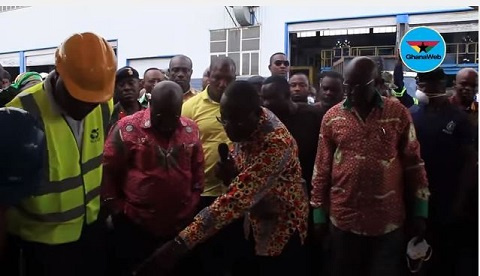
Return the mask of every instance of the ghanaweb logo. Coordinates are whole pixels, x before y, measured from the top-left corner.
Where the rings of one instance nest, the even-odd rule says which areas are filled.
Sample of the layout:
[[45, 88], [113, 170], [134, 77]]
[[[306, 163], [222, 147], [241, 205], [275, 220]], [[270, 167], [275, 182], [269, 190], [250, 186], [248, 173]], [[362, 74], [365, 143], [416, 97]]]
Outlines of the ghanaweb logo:
[[410, 69], [417, 72], [428, 72], [434, 70], [442, 64], [446, 54], [446, 46], [443, 37], [436, 31], [427, 27], [417, 27], [407, 32], [402, 39], [400, 45], [400, 54], [405, 65]]

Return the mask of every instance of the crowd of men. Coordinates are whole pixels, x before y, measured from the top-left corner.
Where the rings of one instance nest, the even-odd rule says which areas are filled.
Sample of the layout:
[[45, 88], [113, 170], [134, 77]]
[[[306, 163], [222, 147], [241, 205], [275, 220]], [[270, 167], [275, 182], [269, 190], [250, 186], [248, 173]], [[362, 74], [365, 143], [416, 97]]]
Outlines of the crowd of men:
[[0, 109], [0, 124], [21, 108], [36, 120], [22, 119], [16, 132], [36, 128], [43, 130], [45, 143], [41, 144], [36, 134], [28, 150], [42, 153], [43, 166], [29, 167], [29, 177], [4, 173], [1, 179], [8, 187], [34, 182], [34, 192], [15, 201], [0, 197], [1, 275], [53, 276], [62, 275], [348, 275], [476, 275], [478, 255], [477, 175], [478, 171], [478, 104], [473, 100], [478, 90], [478, 73], [472, 69], [461, 69], [455, 79], [455, 95], [446, 95], [446, 74], [439, 68], [427, 73], [418, 73], [416, 97], [411, 97], [404, 88], [402, 63], [399, 59], [393, 75], [386, 74], [375, 59], [358, 57], [347, 63], [344, 75], [331, 71], [322, 72], [317, 83], [311, 83], [305, 74], [290, 74], [288, 57], [282, 53], [273, 54], [268, 65], [271, 77], [255, 76], [246, 81], [236, 81], [236, 63], [228, 57], [215, 58], [203, 74], [203, 91], [196, 91], [190, 84], [194, 64], [188, 56], [179, 55], [172, 58], [167, 71], [152, 67], [141, 74], [129, 65], [117, 70], [114, 52], [104, 38], [92, 33], [80, 33], [67, 38], [56, 51], [56, 68], [45, 78], [34, 72], [24, 73], [0, 92], [0, 99], [7, 108]]

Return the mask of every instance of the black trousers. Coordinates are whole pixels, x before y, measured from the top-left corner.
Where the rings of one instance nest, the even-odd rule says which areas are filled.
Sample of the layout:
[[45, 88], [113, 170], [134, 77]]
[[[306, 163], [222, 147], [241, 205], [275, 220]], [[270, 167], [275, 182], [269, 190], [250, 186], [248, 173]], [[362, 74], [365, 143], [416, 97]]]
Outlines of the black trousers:
[[258, 262], [258, 274], [250, 274], [248, 275], [269, 276], [304, 276], [308, 275], [307, 258], [307, 254], [306, 247], [301, 244], [300, 236], [296, 232], [290, 239], [279, 256], [270, 257], [264, 256], [257, 256], [256, 258]]
[[8, 276], [16, 276], [20, 275], [33, 276], [82, 276], [86, 275], [99, 276], [105, 275], [106, 259], [105, 242], [105, 229], [102, 224], [96, 222], [91, 225], [85, 226], [78, 241], [59, 245], [51, 245], [33, 242], [24, 241], [14, 236], [9, 236], [7, 241], [6, 264], [6, 274], [1, 274]]
[[[233, 222], [222, 229], [203, 243], [198, 245], [192, 252], [192, 260], [199, 268], [195, 275], [211, 276], [238, 275], [248, 275], [257, 269], [255, 257], [253, 235], [246, 240], [244, 234], [243, 217]], [[200, 203], [200, 210], [211, 205], [217, 197], [202, 197]]]
[[[307, 276], [307, 260], [306, 247], [301, 244], [300, 236], [296, 232], [292, 237], [284, 248], [283, 253], [276, 257], [258, 256], [255, 255], [255, 242], [252, 234], [247, 241], [244, 235], [244, 230], [243, 219], [238, 219], [220, 231], [204, 243], [199, 245], [195, 251], [196, 256], [199, 256], [203, 270], [203, 275], [208, 276], [223, 276], [228, 275], [237, 276], [280, 276], [284, 275]], [[209, 206], [216, 198], [203, 197], [202, 200], [202, 206]]]
[[[156, 237], [139, 226], [123, 215], [120, 215], [114, 218], [114, 230], [110, 232], [108, 238], [109, 258], [108, 275], [113, 276], [123, 276], [132, 275], [132, 272], [156, 250], [168, 241], [175, 237]], [[180, 261], [178, 265], [171, 274], [176, 276], [187, 275], [193, 275], [199, 268], [190, 264], [191, 256], [188, 255]]]
[[448, 224], [430, 223], [427, 229], [427, 240], [433, 249], [431, 259], [424, 264], [427, 272], [422, 275], [435, 276], [439, 275], [452, 276], [456, 275], [467, 276], [478, 275], [478, 227], [473, 222], [457, 222]]
[[359, 275], [372, 276], [397, 276], [405, 275], [406, 271], [406, 263], [405, 259], [406, 253], [406, 243], [403, 227], [387, 234], [373, 237], [357, 235], [352, 233], [343, 231], [331, 225], [331, 231], [332, 261], [332, 275], [337, 276], [355, 276]]
[[314, 235], [313, 211], [311, 208], [309, 212], [307, 237], [305, 245], [308, 275], [312, 276], [325, 275], [330, 275], [331, 253], [329, 238], [331, 238], [327, 234], [319, 245], [315, 244], [313, 239]]

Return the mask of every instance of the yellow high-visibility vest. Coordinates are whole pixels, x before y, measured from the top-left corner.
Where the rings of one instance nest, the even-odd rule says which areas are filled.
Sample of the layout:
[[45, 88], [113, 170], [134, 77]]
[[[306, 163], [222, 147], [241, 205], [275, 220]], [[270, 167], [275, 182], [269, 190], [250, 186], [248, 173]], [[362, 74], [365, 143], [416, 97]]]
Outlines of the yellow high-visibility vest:
[[100, 186], [102, 178], [102, 162], [106, 130], [113, 108], [113, 101], [99, 105], [85, 117], [81, 150], [77, 144], [76, 139], [64, 117], [60, 114], [55, 113], [52, 109], [51, 102], [42, 82], [24, 91], [7, 105], [24, 109], [40, 120], [45, 132], [47, 145], [46, 149], [45, 174], [42, 183], [34, 196], [24, 199], [19, 205], [12, 208], [7, 212], [7, 219], [8, 231], [24, 240], [48, 244], [59, 244], [77, 241], [80, 237], [84, 225], [93, 223], [97, 218], [100, 207]]

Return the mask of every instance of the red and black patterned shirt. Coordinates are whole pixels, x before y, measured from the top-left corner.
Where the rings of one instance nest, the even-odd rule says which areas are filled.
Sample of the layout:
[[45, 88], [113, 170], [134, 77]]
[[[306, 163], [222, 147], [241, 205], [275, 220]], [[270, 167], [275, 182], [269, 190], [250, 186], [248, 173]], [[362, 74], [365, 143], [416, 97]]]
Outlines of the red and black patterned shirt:
[[152, 128], [150, 118], [150, 108], [121, 119], [111, 130], [105, 144], [104, 157], [104, 181], [102, 187], [102, 199], [108, 201], [111, 209], [115, 212], [122, 213], [144, 229], [157, 236], [167, 238], [175, 236], [181, 230], [192, 221], [198, 209], [198, 205], [204, 185], [204, 158], [197, 125], [191, 119], [180, 117], [178, 127], [169, 139], [160, 135]]
[[402, 226], [406, 215], [405, 190], [415, 204], [413, 212], [419, 216], [427, 216], [429, 192], [424, 163], [420, 156], [420, 150], [411, 116], [406, 108], [400, 102], [376, 95], [377, 103], [364, 122], [353, 107], [352, 108], [348, 99], [330, 109], [323, 118], [312, 183], [313, 187], [311, 202], [314, 212], [315, 222], [321, 222], [321, 217], [328, 211], [333, 224], [342, 230], [362, 235], [375, 236], [390, 232]]
[[256, 244], [256, 254], [263, 256], [275, 256], [280, 254], [291, 236], [298, 233], [303, 241], [306, 236], [308, 209], [308, 200], [306, 190], [306, 186], [303, 181], [298, 156], [298, 149], [295, 141], [285, 127], [274, 114], [264, 108], [258, 128], [252, 136], [252, 141], [234, 144], [234, 150], [233, 154], [239, 174], [231, 183], [227, 193], [217, 198], [213, 204], [200, 212], [195, 218], [194, 222], [179, 234], [189, 248], [201, 243], [234, 220], [244, 215], [250, 220]]

